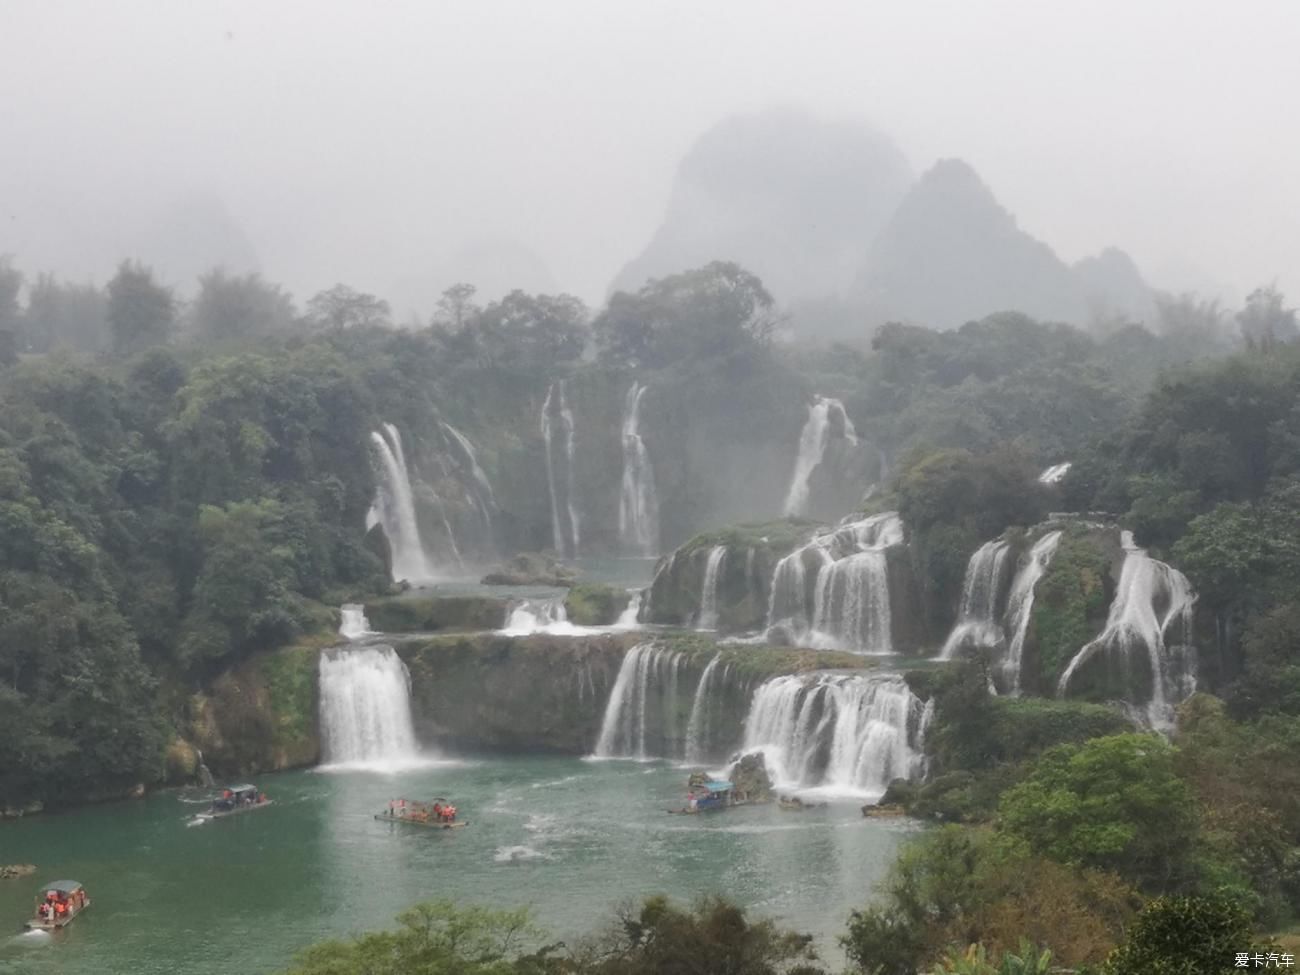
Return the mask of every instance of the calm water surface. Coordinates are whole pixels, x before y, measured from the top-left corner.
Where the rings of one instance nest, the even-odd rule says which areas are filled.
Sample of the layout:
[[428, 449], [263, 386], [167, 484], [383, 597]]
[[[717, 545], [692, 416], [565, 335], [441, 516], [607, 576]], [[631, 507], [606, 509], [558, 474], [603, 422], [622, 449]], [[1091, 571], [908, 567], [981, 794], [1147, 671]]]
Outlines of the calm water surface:
[[[835, 942], [850, 909], [863, 903], [914, 826], [904, 821], [864, 820], [854, 803], [793, 815], [768, 805], [697, 817], [667, 816], [664, 809], [681, 805], [686, 772], [665, 763], [593, 762], [567, 758], [490, 758], [387, 775], [363, 772], [292, 772], [257, 780], [277, 804], [260, 811], [195, 827], [185, 825], [195, 809], [174, 793], [0, 825], [0, 862], [38, 863], [36, 879], [0, 882], [0, 974], [81, 975], [112, 973], [263, 973], [281, 970], [297, 950], [314, 941], [389, 925], [397, 913], [420, 900], [442, 897], [500, 907], [529, 906], [548, 933], [561, 938], [583, 934], [604, 923], [619, 900], [662, 891], [683, 898], [718, 891], [821, 938], [824, 954], [840, 961]], [[17, 935], [40, 882], [68, 877], [86, 883], [94, 904], [60, 935]], [[393, 796], [453, 798], [469, 828], [441, 832], [378, 822], [371, 817]]]

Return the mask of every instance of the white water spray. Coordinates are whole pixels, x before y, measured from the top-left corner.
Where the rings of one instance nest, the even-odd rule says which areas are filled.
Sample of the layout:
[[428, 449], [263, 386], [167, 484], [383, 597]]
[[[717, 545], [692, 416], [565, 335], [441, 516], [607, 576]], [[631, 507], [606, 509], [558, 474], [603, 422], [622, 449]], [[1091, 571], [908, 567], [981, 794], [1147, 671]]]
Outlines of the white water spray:
[[1040, 483], [1047, 485], [1054, 485], [1059, 483], [1066, 475], [1072, 466], [1071, 462], [1063, 462], [1049, 467], [1042, 472], [1038, 479]]
[[[652, 716], [649, 709], [652, 685], [665, 690], [663, 699], [654, 703], [667, 706], [668, 715], [675, 713], [676, 680], [683, 654], [666, 650], [652, 642], [633, 646], [625, 655], [605, 709], [601, 730], [593, 755], [598, 758], [632, 758], [642, 760], [649, 758], [648, 741], [652, 726]], [[659, 726], [661, 735], [670, 730], [661, 719]]]
[[714, 675], [721, 660], [721, 654], [716, 654], [706, 666], [697, 685], [694, 695], [686, 733], [685, 760], [691, 764], [700, 764], [706, 760], [711, 724], [711, 713], [709, 709], [709, 697]]

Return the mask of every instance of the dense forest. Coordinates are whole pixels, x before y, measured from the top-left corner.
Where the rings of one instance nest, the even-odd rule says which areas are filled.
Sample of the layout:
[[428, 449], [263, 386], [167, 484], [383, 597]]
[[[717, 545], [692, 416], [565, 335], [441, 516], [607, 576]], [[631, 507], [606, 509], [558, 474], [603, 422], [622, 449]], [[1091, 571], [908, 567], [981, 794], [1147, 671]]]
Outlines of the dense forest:
[[[369, 436], [387, 421], [415, 431], [437, 416], [472, 434], [503, 493], [492, 547], [501, 553], [549, 547], [549, 523], [527, 484], [538, 405], [554, 380], [569, 378], [579, 398], [645, 376], [663, 392], [659, 436], [675, 510], [664, 515], [665, 541], [684, 543], [747, 489], [710, 444], [794, 443], [810, 392], [834, 394], [880, 453], [878, 494], [860, 503], [900, 511], [934, 612], [955, 602], [969, 553], [1002, 530], [1041, 521], [1051, 505], [1109, 516], [1189, 578], [1199, 596], [1200, 692], [1183, 703], [1170, 738], [1141, 732], [1102, 703], [990, 695], [984, 660], [914, 675], [937, 703], [930, 778], [885, 798], [935, 823], [900, 858], [885, 889], [850, 920], [843, 939], [855, 970], [886, 975], [1046, 971], [1049, 964], [1099, 965], [1110, 973], [1229, 970], [1232, 952], [1256, 949], [1300, 914], [1300, 326], [1281, 293], [1262, 287], [1235, 316], [1188, 296], [1161, 298], [1155, 320], [1095, 334], [1006, 311], [944, 333], [904, 322], [867, 327], [857, 343], [818, 348], [781, 341], [800, 324], [783, 318], [760, 279], [734, 264], [715, 263], [618, 293], [594, 313], [573, 297], [514, 293], [480, 305], [470, 285], [449, 288], [432, 323], [397, 329], [383, 300], [339, 284], [297, 308], [285, 291], [255, 275], [206, 274], [188, 302], [128, 262], [103, 289], [0, 264], [0, 811], [83, 802], [177, 780], [168, 758], [186, 723], [190, 697], [242, 662], [308, 634], [334, 632], [338, 603], [391, 591], [389, 549], [365, 522], [375, 491]], [[712, 900], [690, 910], [651, 900], [580, 950], [520, 948], [521, 916], [427, 906], [404, 918], [399, 932], [313, 949], [298, 972], [713, 972], [676, 959], [726, 956], [734, 973], [822, 972], [804, 939]], [[1056, 496], [1037, 483], [1044, 466], [1072, 462]], [[1059, 592], [1063, 628], [1075, 602], [1101, 598], [1085, 590]], [[1202, 950], [1206, 967], [1173, 967], [1175, 934], [1185, 959]]]

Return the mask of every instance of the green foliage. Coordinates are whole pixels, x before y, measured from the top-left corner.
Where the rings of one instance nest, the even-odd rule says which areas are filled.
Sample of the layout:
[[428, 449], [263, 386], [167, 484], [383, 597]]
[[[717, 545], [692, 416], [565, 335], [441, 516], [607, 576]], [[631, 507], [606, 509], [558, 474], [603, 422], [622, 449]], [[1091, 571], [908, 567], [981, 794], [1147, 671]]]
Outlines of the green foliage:
[[782, 930], [769, 920], [750, 921], [742, 909], [718, 897], [704, 898], [687, 911], [675, 906], [663, 897], [650, 897], [636, 910], [623, 909], [615, 925], [602, 940], [580, 956], [572, 971], [594, 975], [659, 975], [668, 971], [701, 975], [724, 972], [734, 975], [822, 975], [824, 970], [812, 964], [817, 958], [810, 936]]
[[1103, 968], [1104, 975], [1225, 975], [1239, 970], [1235, 964], [1236, 953], [1250, 951], [1252, 933], [1249, 914], [1227, 901], [1197, 897], [1160, 897], [1149, 903], [1138, 916], [1123, 943], [1111, 954]]
[[497, 911], [476, 907], [461, 908], [446, 900], [419, 904], [398, 917], [399, 927], [396, 931], [366, 934], [351, 941], [328, 941], [309, 948], [301, 954], [287, 975], [522, 975], [560, 970], [547, 964], [548, 950], [525, 957], [521, 945], [535, 934], [525, 911]]
[[1187, 880], [1189, 850], [1196, 833], [1197, 821], [1190, 791], [1176, 773], [1172, 748], [1156, 735], [1123, 734], [1094, 739], [1079, 745], [1061, 745], [1049, 750], [1035, 762], [1026, 779], [1003, 795], [999, 808], [999, 829], [1025, 842], [1035, 852], [1061, 862], [1117, 871], [1148, 889], [1168, 890]]
[[[876, 975], [911, 975], [938, 961], [951, 946], [983, 945], [987, 951], [1006, 953], [1020, 948], [1024, 940], [1054, 945], [1055, 961], [1066, 966], [1100, 962], [1116, 943], [1134, 908], [1134, 893], [1110, 874], [1073, 868], [1033, 856], [1020, 845], [1007, 842], [985, 830], [948, 826], [929, 832], [908, 846], [896, 861], [876, 903], [853, 914], [842, 942], [855, 971]], [[1028, 959], [1033, 965], [1041, 962], [1037, 952]]]
[[174, 328], [176, 304], [172, 291], [155, 283], [151, 268], [126, 260], [119, 266], [116, 276], [108, 283], [106, 316], [111, 331], [113, 350], [120, 355], [132, 355], [152, 346], [167, 342]]
[[599, 583], [587, 583], [570, 587], [564, 602], [569, 620], [577, 625], [596, 626], [613, 624], [628, 605], [629, 595], [626, 589]]
[[199, 278], [200, 289], [190, 313], [195, 331], [202, 340], [215, 343], [228, 343], [285, 334], [291, 330], [296, 316], [290, 296], [277, 285], [264, 281], [259, 274], [232, 275], [218, 267]]
[[1051, 970], [1052, 952], [1024, 941], [1015, 953], [1007, 951], [995, 965], [983, 945], [971, 945], [963, 953], [951, 948], [932, 975], [1047, 975]]
[[659, 369], [677, 363], [765, 348], [775, 323], [772, 298], [757, 277], [735, 264], [718, 261], [701, 268], [650, 281], [636, 293], [617, 292], [593, 324], [602, 359], [609, 362]]
[[1084, 531], [1066, 530], [1046, 571], [1035, 588], [1035, 596], [1030, 625], [1031, 642], [1036, 652], [1037, 676], [1025, 683], [1049, 694], [1054, 689], [1059, 677], [1074, 654], [1100, 632], [1106, 620], [1110, 598], [1106, 583], [1109, 576], [1110, 557]]
[[319, 650], [312, 645], [296, 645], [278, 650], [263, 657], [259, 660], [261, 673], [269, 698], [270, 708], [276, 719], [275, 739], [277, 744], [286, 747], [298, 746], [310, 741], [315, 724], [316, 708], [316, 680]]
[[484, 368], [526, 368], [548, 371], [580, 359], [587, 345], [588, 329], [588, 311], [581, 300], [571, 295], [532, 295], [516, 290], [481, 309], [469, 309], [467, 305], [453, 302], [449, 312], [464, 323], [447, 339], [459, 353]]

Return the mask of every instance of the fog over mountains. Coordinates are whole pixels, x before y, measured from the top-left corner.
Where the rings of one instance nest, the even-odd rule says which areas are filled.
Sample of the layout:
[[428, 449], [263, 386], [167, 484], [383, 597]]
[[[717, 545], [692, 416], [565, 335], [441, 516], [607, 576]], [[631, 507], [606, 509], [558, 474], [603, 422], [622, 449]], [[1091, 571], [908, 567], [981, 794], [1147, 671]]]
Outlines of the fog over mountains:
[[972, 167], [959, 159], [943, 159], [915, 178], [902, 152], [884, 135], [864, 123], [821, 121], [805, 114], [784, 110], [728, 118], [703, 135], [681, 162], [662, 224], [644, 249], [615, 278], [613, 290], [636, 288], [646, 280], [716, 260], [734, 260], [758, 274], [780, 302], [833, 331], [900, 319], [948, 329], [996, 311], [1016, 309], [1036, 317], [1104, 327], [1120, 322], [1150, 320], [1151, 293], [1133, 259], [1116, 247], [1068, 266], [1047, 244], [1022, 229]]

